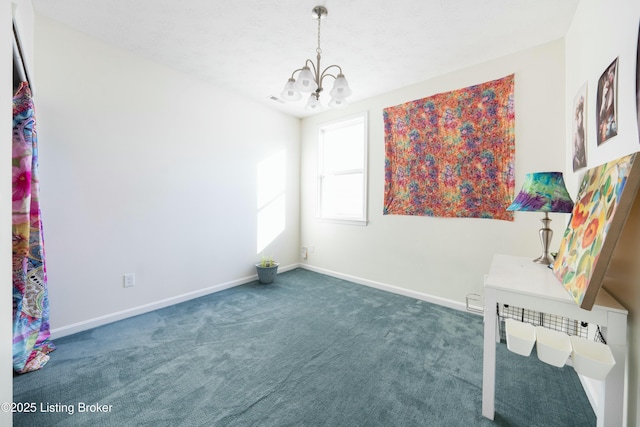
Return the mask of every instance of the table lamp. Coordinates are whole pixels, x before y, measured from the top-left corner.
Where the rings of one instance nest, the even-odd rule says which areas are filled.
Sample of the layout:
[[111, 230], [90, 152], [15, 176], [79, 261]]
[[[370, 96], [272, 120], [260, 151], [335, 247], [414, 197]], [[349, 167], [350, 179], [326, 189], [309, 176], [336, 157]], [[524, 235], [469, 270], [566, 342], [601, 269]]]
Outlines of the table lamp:
[[543, 250], [542, 255], [533, 261], [540, 264], [549, 265], [555, 261], [549, 252], [549, 246], [554, 232], [548, 227], [551, 220], [548, 215], [549, 212], [567, 213], [571, 213], [573, 208], [573, 203], [564, 183], [562, 172], [537, 172], [527, 174], [521, 190], [512, 203], [507, 209], [507, 211], [519, 211], [544, 212], [545, 216], [541, 219], [543, 226], [539, 231], [540, 238]]

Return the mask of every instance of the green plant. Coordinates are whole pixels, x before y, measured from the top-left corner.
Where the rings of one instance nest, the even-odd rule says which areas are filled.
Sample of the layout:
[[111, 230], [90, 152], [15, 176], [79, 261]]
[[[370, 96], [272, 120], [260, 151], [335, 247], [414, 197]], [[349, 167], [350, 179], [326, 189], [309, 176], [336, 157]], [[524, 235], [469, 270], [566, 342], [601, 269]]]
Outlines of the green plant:
[[272, 257], [268, 257], [262, 256], [261, 258], [260, 267], [268, 268], [269, 267], [274, 267], [276, 264]]

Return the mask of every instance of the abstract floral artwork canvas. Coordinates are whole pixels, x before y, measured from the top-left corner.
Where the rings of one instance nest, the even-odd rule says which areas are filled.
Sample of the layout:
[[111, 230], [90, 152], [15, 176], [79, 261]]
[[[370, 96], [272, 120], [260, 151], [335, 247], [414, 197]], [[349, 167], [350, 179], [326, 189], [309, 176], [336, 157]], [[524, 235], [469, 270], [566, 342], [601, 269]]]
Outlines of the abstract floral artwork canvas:
[[614, 249], [640, 185], [640, 164], [633, 164], [637, 154], [632, 154], [591, 169], [586, 172], [580, 187], [569, 223], [565, 231], [556, 260], [553, 265], [553, 271], [572, 298], [581, 308], [591, 310], [601, 286]]
[[514, 176], [515, 136], [514, 74], [503, 78], [405, 103], [384, 109], [383, 114], [385, 130], [385, 177], [384, 214], [448, 217], [487, 218], [513, 221], [513, 213], [506, 210], [513, 198], [515, 181]]

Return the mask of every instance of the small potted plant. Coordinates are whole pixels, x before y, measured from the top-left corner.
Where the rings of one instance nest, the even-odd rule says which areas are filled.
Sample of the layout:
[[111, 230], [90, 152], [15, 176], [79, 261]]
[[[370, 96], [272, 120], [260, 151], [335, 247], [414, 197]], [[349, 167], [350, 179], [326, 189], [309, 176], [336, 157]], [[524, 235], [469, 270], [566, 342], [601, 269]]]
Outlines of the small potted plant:
[[276, 275], [279, 264], [272, 259], [274, 258], [263, 256], [260, 262], [256, 264], [257, 273], [259, 282], [263, 284], [268, 284], [273, 282]]

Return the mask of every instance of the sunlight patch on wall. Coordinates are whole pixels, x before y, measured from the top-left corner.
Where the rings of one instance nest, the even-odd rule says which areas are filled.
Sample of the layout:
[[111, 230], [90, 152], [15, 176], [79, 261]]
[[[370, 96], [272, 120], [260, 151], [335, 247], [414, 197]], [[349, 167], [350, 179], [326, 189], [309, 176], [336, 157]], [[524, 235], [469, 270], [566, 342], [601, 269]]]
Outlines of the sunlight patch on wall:
[[286, 152], [282, 151], [260, 162], [257, 167], [257, 253], [259, 254], [284, 231], [286, 223], [286, 196], [285, 192], [286, 184]]

